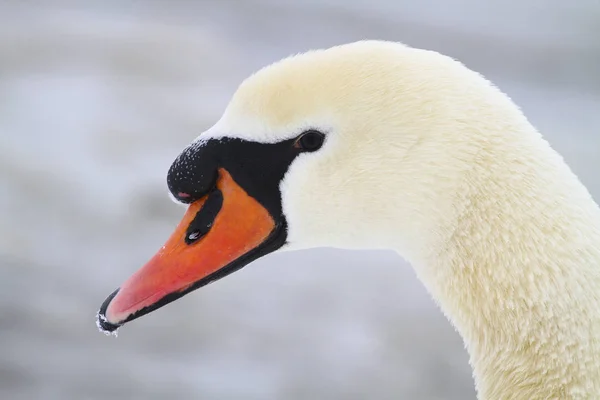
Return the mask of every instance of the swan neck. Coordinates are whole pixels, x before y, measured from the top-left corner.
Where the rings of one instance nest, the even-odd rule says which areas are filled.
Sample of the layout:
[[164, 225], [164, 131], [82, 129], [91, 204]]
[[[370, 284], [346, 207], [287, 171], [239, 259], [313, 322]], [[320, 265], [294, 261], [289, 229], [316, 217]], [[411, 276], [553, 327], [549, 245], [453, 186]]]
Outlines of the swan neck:
[[556, 153], [542, 141], [536, 143], [535, 158], [531, 158], [532, 152], [509, 153], [515, 157], [509, 162], [498, 157], [481, 169], [474, 168], [465, 178], [453, 199], [454, 214], [449, 214], [424, 248], [428, 249], [416, 263], [417, 273], [462, 336], [468, 350], [480, 399], [590, 398], [600, 393], [600, 210], [585, 188]]

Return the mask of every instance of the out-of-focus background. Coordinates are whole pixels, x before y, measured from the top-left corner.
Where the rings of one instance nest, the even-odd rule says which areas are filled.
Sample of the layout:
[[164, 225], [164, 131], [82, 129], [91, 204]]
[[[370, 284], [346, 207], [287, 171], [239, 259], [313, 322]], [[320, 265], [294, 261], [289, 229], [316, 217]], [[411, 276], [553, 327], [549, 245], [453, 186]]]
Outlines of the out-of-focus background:
[[290, 1], [244, 0], [123, 2], [115, 0], [77, 2], [8, 0], [0, 2], [0, 399], [232, 399], [475, 399], [467, 355], [459, 338], [402, 259], [392, 252], [353, 252], [325, 249], [269, 256], [224, 279], [126, 326], [116, 340], [98, 333], [93, 319], [102, 300], [160, 247], [184, 212], [167, 197], [165, 178], [170, 163], [185, 145], [216, 121], [240, 81], [261, 66], [293, 53], [367, 38], [394, 40], [447, 53], [493, 80], [519, 104], [600, 200], [600, 3], [596, 0], [492, 0], [318, 0]]

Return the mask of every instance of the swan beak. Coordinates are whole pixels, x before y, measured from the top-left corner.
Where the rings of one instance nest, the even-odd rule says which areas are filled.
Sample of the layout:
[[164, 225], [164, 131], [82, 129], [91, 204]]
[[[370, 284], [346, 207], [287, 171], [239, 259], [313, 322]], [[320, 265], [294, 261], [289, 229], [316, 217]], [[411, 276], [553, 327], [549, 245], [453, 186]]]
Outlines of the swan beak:
[[97, 323], [100, 329], [106, 333], [112, 332], [125, 323], [157, 309], [202, 286], [228, 275], [269, 251], [271, 239], [277, 232], [276, 225], [271, 215], [259, 202], [249, 195], [237, 184], [226, 170], [221, 169], [215, 189], [203, 198], [190, 204], [183, 218], [167, 242], [143, 267], [136, 272], [118, 289], [106, 299], [99, 310]]

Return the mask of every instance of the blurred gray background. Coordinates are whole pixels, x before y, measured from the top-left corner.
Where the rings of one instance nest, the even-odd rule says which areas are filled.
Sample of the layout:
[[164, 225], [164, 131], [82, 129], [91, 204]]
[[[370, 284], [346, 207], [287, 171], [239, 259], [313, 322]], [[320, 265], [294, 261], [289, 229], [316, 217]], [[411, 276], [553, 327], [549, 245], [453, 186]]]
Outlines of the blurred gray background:
[[171, 162], [185, 145], [216, 121], [239, 82], [255, 70], [288, 54], [367, 38], [395, 40], [449, 54], [493, 80], [514, 99], [565, 158], [598, 200], [600, 191], [600, 1], [596, 0], [495, 0], [428, 0], [182, 1], [4, 1], [0, 1], [0, 393], [2, 399], [432, 399], [475, 399], [467, 355], [459, 338], [401, 258], [392, 252], [354, 252], [323, 249], [269, 256], [224, 279], [126, 326], [116, 340], [98, 333], [94, 321], [96, 310], [108, 294], [155, 253], [171, 232], [185, 210], [169, 201], [164, 177]]

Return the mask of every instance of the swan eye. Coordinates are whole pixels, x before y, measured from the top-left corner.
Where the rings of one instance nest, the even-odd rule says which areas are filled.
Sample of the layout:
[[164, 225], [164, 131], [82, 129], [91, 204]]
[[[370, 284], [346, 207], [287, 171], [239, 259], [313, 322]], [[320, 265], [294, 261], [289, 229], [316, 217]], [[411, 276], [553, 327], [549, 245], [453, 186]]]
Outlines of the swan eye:
[[299, 149], [305, 151], [311, 152], [320, 149], [324, 141], [324, 134], [318, 131], [314, 130], [309, 130], [300, 135], [294, 144], [294, 147]]

